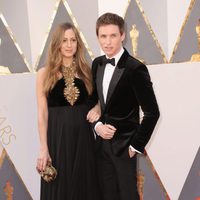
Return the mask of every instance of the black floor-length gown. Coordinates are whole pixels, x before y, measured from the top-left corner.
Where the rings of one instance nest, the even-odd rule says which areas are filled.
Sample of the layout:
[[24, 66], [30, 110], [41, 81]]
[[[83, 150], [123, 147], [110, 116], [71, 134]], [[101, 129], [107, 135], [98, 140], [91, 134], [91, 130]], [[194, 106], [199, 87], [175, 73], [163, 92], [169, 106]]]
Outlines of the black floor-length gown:
[[47, 135], [49, 152], [52, 159], [52, 165], [57, 169], [58, 173], [57, 177], [54, 181], [47, 183], [43, 180], [41, 180], [41, 200], [99, 200], [97, 192], [98, 188], [95, 170], [94, 155], [94, 135], [90, 126], [86, 118], [87, 113], [89, 109], [88, 100], [88, 94], [84, 83], [81, 79], [75, 78], [75, 86], [79, 88], [80, 94], [78, 99], [72, 107], [64, 97], [63, 91], [65, 87], [65, 82], [63, 77], [56, 84], [48, 96], [48, 128]]

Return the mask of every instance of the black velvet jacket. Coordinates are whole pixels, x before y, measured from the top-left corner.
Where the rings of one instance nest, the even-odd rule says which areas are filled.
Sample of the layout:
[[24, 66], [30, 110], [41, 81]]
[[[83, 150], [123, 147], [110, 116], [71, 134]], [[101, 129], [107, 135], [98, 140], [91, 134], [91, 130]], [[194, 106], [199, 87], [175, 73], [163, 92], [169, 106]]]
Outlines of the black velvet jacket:
[[[109, 87], [107, 97], [106, 104], [104, 103], [103, 96], [102, 84], [105, 67], [103, 64], [103, 56], [98, 57], [93, 61], [92, 68], [93, 77], [94, 85], [94, 92], [92, 98], [96, 102], [97, 98], [100, 100], [102, 115], [99, 121], [109, 124], [113, 125], [117, 130], [113, 138], [111, 139], [112, 147], [114, 154], [119, 155], [130, 145], [131, 145], [140, 152], [144, 152], [145, 145], [147, 144], [151, 136], [155, 126], [159, 117], [159, 110], [152, 86], [152, 83], [146, 66], [142, 63], [136, 59], [129, 55], [129, 53], [125, 50], [120, 59], [114, 71]], [[140, 122], [139, 115], [139, 106], [141, 106], [144, 116]], [[97, 137], [97, 143], [103, 139], [98, 136]]]

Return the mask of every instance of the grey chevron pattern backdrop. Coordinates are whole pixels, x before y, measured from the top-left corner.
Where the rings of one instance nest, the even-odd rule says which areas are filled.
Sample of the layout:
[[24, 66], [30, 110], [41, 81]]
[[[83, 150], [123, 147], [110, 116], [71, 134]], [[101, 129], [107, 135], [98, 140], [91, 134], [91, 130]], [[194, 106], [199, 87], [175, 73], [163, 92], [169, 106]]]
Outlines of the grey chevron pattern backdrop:
[[[37, 130], [37, 114], [35, 92], [35, 75], [41, 66], [45, 65], [46, 52], [53, 29], [60, 23], [67, 21], [72, 22], [79, 30], [85, 45], [86, 56], [90, 64], [101, 52], [95, 33], [95, 23], [99, 15], [105, 12], [115, 12], [123, 16], [126, 22], [126, 38], [124, 45], [133, 55], [147, 64], [152, 77], [161, 112], [161, 118], [151, 140], [146, 149], [146, 154], [138, 156], [138, 187], [141, 200], [196, 200], [200, 199], [200, 156], [199, 143], [200, 139], [198, 123], [199, 119], [195, 113], [200, 111], [200, 96], [195, 94], [199, 83], [199, 60], [195, 62], [190, 62], [192, 55], [200, 53], [200, 46], [196, 29], [200, 15], [200, 0], [187, 0], [184, 5], [180, 0], [169, 1], [143, 0], [100, 0], [96, 1], [92, 0], [65, 0], [39, 1], [21, 0], [17, 1], [5, 0], [0, 0], [0, 123], [0, 200], [9, 200], [39, 200], [40, 178], [35, 169], [39, 141]], [[175, 112], [170, 108], [172, 96], [177, 104]], [[173, 10], [173, 5], [179, 3], [180, 12]], [[178, 116], [190, 115], [190, 118], [184, 118], [186, 124]], [[184, 96], [186, 92], [190, 94], [189, 102]], [[135, 35], [131, 36], [132, 27], [135, 26]], [[170, 19], [172, 12], [175, 20]], [[182, 126], [186, 133], [178, 128]], [[176, 123], [170, 120], [176, 118]], [[185, 139], [180, 139], [183, 134]], [[182, 154], [177, 152], [186, 152]]]

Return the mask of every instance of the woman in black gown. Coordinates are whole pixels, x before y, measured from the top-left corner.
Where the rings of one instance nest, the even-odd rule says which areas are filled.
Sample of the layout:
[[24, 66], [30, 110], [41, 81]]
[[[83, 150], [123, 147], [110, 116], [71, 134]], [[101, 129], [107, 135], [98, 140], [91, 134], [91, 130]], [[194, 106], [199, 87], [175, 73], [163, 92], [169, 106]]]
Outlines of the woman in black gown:
[[[76, 28], [72, 24], [67, 23], [59, 25], [53, 35], [49, 49], [47, 66], [39, 70], [37, 77], [37, 91], [38, 113], [38, 124], [40, 140], [40, 147], [39, 156], [37, 162], [37, 170], [40, 171], [44, 170], [48, 162], [51, 162], [53, 166], [57, 169], [58, 174], [55, 180], [49, 183], [41, 179], [41, 200], [95, 200], [99, 199], [97, 182], [95, 173], [94, 154], [94, 136], [89, 123], [86, 117], [89, 110], [94, 105], [90, 105], [88, 99], [92, 92], [92, 82], [90, 69], [85, 60], [83, 50], [83, 44]], [[98, 110], [97, 104], [91, 117], [90, 121], [93, 121], [99, 117], [97, 110]]]

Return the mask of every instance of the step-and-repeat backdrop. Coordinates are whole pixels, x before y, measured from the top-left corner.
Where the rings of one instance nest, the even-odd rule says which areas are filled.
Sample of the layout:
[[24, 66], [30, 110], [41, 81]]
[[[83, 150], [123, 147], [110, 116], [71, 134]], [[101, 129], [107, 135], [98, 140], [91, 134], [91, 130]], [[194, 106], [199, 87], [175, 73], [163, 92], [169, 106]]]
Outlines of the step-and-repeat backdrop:
[[147, 65], [150, 72], [160, 109], [161, 115], [152, 137], [146, 148], [146, 154], [138, 156], [138, 187], [141, 199], [148, 200], [178, 200], [200, 200], [200, 130], [199, 121], [200, 105], [199, 80], [200, 72], [200, 0], [187, 0], [183, 2], [179, 0], [160, 1], [152, 0], [148, 1], [142, 0], [112, 0], [108, 1], [102, 0], [97, 1], [87, 0], [83, 1], [79, 0], [28, 1], [24, 0], [15, 2], [8, 0], [0, 0], [0, 7], [0, 181], [0, 199], [33, 200], [39, 200], [40, 184], [40, 178], [35, 169], [39, 146], [39, 140], [37, 126], [37, 109], [35, 91], [35, 80], [38, 69], [43, 66], [45, 62], [47, 49], [52, 32], [58, 24], [67, 21], [73, 23], [79, 30], [85, 46], [87, 60], [91, 63], [94, 58], [102, 53], [99, 48], [95, 33], [95, 24], [97, 17], [105, 12], [114, 12], [122, 16], [126, 22], [126, 38], [124, 45], [133, 56], [139, 59]]

